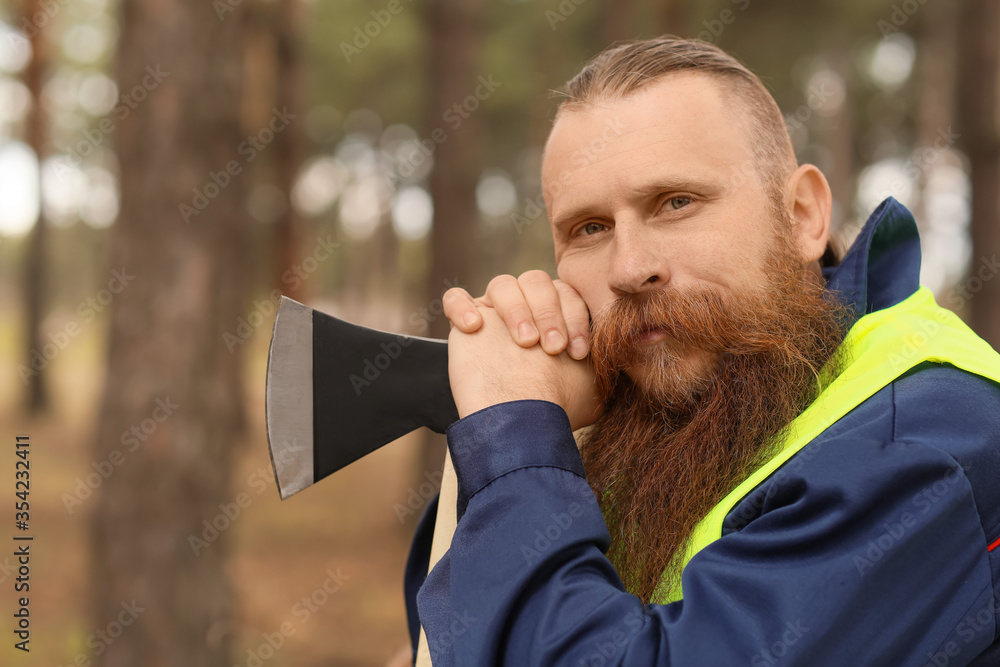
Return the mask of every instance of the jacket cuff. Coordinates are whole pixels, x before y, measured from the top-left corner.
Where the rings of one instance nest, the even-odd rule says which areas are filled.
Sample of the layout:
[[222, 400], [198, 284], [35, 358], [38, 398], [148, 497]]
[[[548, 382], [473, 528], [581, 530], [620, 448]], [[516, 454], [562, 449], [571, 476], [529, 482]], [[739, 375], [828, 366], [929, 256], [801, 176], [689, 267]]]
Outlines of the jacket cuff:
[[526, 399], [497, 404], [475, 412], [453, 423], [446, 431], [447, 440], [458, 482], [457, 512], [459, 520], [463, 516], [469, 501], [476, 493], [496, 479], [515, 470], [528, 467], [552, 467], [564, 469], [585, 478], [585, 474], [581, 456], [574, 439], [569, 420], [563, 408], [552, 402], [535, 399]]

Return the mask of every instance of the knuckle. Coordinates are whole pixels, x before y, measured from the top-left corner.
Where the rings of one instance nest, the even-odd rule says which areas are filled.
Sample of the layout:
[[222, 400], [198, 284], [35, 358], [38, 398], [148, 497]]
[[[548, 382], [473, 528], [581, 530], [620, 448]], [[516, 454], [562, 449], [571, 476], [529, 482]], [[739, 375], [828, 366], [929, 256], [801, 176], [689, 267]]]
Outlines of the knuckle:
[[535, 285], [549, 283], [553, 282], [551, 277], [544, 271], [540, 269], [532, 269], [521, 274], [517, 281], [520, 283], [526, 285]]
[[569, 302], [577, 302], [582, 303], [583, 301], [582, 297], [576, 289], [567, 283], [557, 279], [554, 283], [558, 292], [559, 292], [561, 298]]
[[502, 274], [491, 279], [487, 287], [487, 293], [494, 291], [506, 285], [508, 285], [512, 282], [516, 282], [516, 279], [512, 275], [506, 274]]
[[564, 281], [560, 279], [553, 280], [553, 282], [557, 289], [562, 292], [571, 293], [577, 293], [576, 289], [569, 284]]
[[519, 304], [510, 306], [503, 311], [501, 315], [506, 322], [512, 327], [516, 327], [523, 322], [533, 322], [531, 311], [525, 305]]
[[442, 296], [442, 304], [446, 313], [450, 312], [459, 307], [464, 302], [472, 298], [463, 288], [453, 287], [447, 290]]
[[442, 295], [442, 299], [444, 302], [453, 301], [457, 299], [462, 299], [471, 295], [464, 289], [459, 287], [451, 287]]
[[556, 303], [551, 305], [547, 304], [536, 307], [533, 312], [535, 319], [539, 321], [557, 325], [561, 327], [564, 320], [561, 310]]

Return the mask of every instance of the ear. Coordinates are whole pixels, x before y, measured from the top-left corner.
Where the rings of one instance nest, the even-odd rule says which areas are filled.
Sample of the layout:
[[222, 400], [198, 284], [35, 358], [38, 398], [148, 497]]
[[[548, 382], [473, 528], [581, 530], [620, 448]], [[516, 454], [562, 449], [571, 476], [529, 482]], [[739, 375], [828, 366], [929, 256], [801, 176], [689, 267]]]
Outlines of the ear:
[[815, 165], [803, 164], [788, 178], [786, 190], [786, 204], [794, 226], [792, 233], [804, 265], [818, 261], [823, 255], [827, 246], [831, 224], [832, 196], [830, 187], [823, 173]]

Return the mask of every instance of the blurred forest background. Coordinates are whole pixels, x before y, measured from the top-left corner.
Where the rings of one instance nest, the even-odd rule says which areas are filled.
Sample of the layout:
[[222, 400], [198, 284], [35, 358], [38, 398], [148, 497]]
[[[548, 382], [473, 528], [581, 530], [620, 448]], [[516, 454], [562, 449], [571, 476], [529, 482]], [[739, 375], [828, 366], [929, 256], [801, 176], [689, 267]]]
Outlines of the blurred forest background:
[[[834, 189], [836, 235], [845, 248], [880, 200], [891, 194], [913, 210], [923, 232], [923, 284], [1000, 348], [1000, 281], [996, 281], [1000, 198], [1000, 4], [993, 0], [953, 1], [627, 0], [0, 0], [0, 409], [5, 443], [26, 432], [32, 436], [32, 653], [17, 652], [5, 628], [0, 664], [136, 667], [382, 665], [407, 641], [401, 575], [412, 531], [431, 495], [443, 452], [440, 439], [409, 436], [281, 504], [268, 461], [263, 412], [264, 372], [276, 291], [367, 326], [420, 335], [446, 336], [439, 298], [453, 284], [479, 295], [492, 275], [555, 266], [539, 185], [540, 153], [558, 100], [552, 94], [596, 52], [616, 41], [672, 33], [719, 43], [761, 75], [785, 112], [798, 155], [825, 171]], [[3, 614], [14, 613], [12, 556], [0, 557]], [[13, 489], [13, 444], [3, 446], [2, 489]], [[13, 526], [13, 509], [5, 499], [1, 516]]]

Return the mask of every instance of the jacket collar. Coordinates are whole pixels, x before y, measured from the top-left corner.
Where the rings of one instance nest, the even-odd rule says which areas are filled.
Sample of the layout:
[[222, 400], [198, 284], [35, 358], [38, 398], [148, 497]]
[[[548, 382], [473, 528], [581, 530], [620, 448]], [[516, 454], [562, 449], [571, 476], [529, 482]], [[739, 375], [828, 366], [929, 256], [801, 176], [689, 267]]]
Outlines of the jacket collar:
[[857, 319], [869, 313], [891, 307], [913, 294], [918, 289], [921, 257], [917, 225], [910, 211], [890, 196], [880, 204], [871, 215], [838, 266], [823, 269], [827, 289], [838, 293], [839, 298], [852, 307]]

